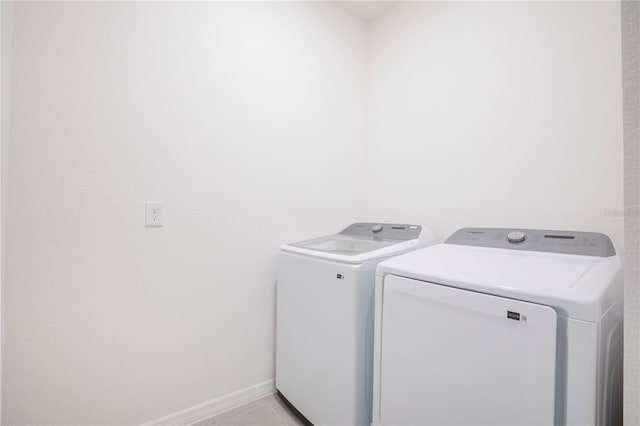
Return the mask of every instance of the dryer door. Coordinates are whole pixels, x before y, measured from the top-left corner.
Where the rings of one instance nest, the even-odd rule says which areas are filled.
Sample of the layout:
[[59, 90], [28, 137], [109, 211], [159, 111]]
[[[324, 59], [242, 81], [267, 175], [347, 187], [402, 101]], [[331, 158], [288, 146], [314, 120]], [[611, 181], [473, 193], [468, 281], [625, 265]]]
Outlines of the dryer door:
[[554, 420], [556, 336], [556, 311], [549, 307], [390, 275], [385, 277], [383, 295], [380, 376], [380, 418], [382, 425], [552, 425]]

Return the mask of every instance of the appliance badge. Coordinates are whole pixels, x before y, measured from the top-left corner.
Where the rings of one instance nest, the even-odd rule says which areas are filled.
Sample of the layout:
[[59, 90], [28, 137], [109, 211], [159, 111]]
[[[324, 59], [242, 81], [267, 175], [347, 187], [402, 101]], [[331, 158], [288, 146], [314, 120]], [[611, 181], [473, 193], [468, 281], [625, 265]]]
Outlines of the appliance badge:
[[337, 274], [336, 277], [338, 279], [344, 279], [344, 276], [341, 274]]
[[523, 315], [517, 312], [511, 311], [507, 311], [507, 318], [510, 319], [518, 321], [526, 321], [527, 319], [526, 315]]

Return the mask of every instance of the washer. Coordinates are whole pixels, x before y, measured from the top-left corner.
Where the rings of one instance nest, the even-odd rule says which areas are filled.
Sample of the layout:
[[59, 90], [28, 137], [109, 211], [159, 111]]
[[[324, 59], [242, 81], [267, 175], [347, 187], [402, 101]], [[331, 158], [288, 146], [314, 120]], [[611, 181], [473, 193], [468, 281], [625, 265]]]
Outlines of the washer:
[[322, 425], [366, 425], [370, 423], [371, 401], [371, 375], [373, 336], [373, 300], [376, 266], [384, 259], [435, 243], [431, 231], [419, 225], [375, 223], [355, 223], [338, 234], [283, 246], [280, 253], [277, 289], [276, 386], [279, 395], [307, 423]]
[[374, 360], [373, 423], [391, 425], [622, 425], [622, 375], [623, 285], [620, 260], [610, 239], [598, 233], [517, 229], [464, 228], [458, 231], [444, 243], [403, 255], [381, 263], [377, 269]]

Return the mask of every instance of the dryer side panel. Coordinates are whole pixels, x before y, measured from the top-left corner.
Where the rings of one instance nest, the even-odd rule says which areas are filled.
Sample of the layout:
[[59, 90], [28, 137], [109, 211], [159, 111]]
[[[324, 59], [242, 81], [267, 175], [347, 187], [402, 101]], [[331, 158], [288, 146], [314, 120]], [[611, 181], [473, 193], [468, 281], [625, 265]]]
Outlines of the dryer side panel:
[[390, 275], [385, 278], [382, 293], [382, 328], [379, 373], [380, 420], [382, 424], [477, 425], [550, 425], [554, 423], [556, 343], [557, 314], [549, 307]]

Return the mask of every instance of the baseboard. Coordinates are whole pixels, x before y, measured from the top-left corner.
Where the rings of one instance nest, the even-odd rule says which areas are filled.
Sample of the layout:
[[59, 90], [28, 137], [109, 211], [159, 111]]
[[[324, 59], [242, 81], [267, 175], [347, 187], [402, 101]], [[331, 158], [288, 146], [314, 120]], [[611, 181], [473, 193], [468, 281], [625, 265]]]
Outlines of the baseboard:
[[194, 406], [163, 417], [146, 423], [142, 426], [159, 426], [163, 425], [182, 426], [187, 426], [214, 416], [237, 407], [269, 395], [272, 395], [275, 391], [275, 384], [273, 379], [271, 379], [257, 384]]

